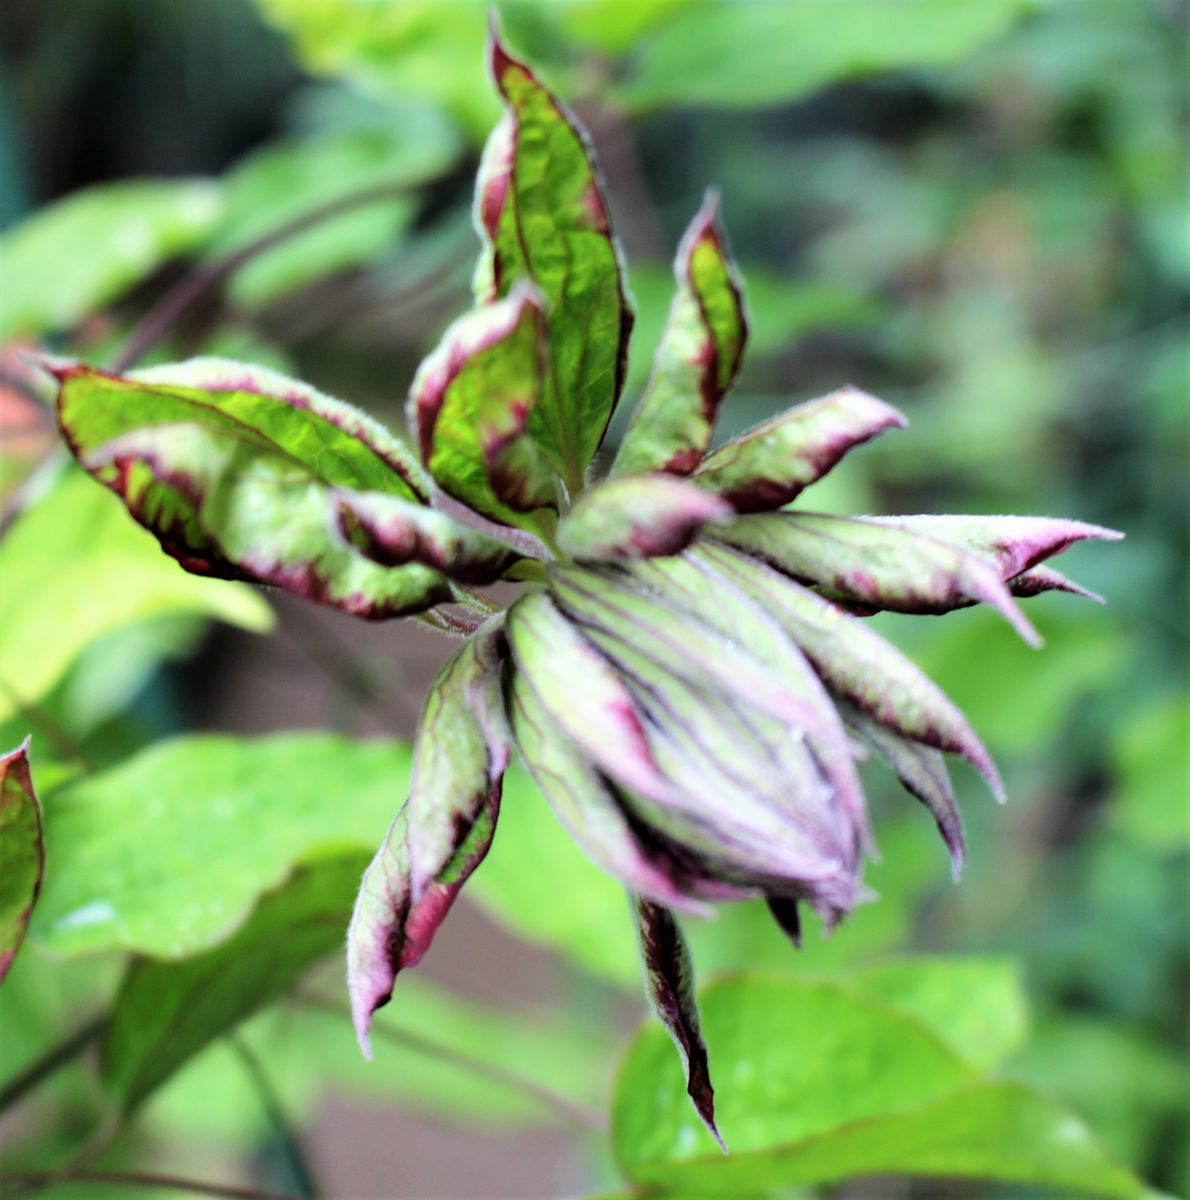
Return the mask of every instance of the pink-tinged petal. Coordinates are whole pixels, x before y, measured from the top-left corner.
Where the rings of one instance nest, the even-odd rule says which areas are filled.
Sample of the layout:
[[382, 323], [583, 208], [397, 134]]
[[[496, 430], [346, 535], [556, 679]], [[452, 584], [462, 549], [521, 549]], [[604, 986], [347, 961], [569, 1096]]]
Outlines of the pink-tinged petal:
[[827, 473], [849, 450], [892, 428], [904, 427], [906, 420], [896, 409], [854, 387], [845, 387], [824, 397], [797, 406], [737, 437], [708, 456], [692, 477], [696, 483], [724, 497], [741, 513], [769, 511], [789, 503], [805, 488]]
[[714, 1122], [714, 1092], [710, 1077], [706, 1047], [701, 1034], [694, 985], [693, 967], [688, 947], [673, 914], [660, 906], [634, 895], [633, 900], [647, 994], [654, 1011], [672, 1038], [681, 1058], [687, 1082], [687, 1091], [696, 1112], [725, 1154], [727, 1150]]
[[730, 520], [734, 512], [724, 500], [681, 480], [661, 475], [643, 477], [614, 479], [585, 490], [557, 527], [557, 543], [564, 553], [576, 560], [622, 560], [671, 555], [682, 551], [707, 524]]
[[29, 738], [20, 747], [0, 757], [0, 983], [5, 978], [23, 942], [30, 918], [40, 890], [45, 869], [45, 851], [41, 810], [31, 776], [28, 754]]

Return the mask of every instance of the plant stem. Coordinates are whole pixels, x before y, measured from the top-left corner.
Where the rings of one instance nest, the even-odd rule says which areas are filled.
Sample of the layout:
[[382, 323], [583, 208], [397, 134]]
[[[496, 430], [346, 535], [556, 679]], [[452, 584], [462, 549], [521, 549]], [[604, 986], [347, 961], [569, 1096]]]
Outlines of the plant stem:
[[92, 1020], [62, 1042], [53, 1047], [16, 1077], [0, 1088], [0, 1112], [5, 1111], [41, 1083], [84, 1051], [99, 1037], [106, 1025], [106, 1018], [101, 1017]]
[[31, 1173], [0, 1176], [0, 1186], [6, 1195], [14, 1195], [30, 1192], [65, 1181], [109, 1186], [114, 1184], [134, 1188], [157, 1188], [194, 1193], [231, 1200], [297, 1200], [297, 1198], [247, 1187], [214, 1183], [149, 1172], [85, 1171]]
[[[582, 1129], [605, 1132], [604, 1123], [599, 1113], [546, 1086], [506, 1068], [490, 1063], [449, 1046], [379, 1021], [372, 1025], [372, 1034], [502, 1085], [527, 1097], [547, 1110], [563, 1117], [571, 1124]], [[333, 1001], [306, 993], [295, 993], [293, 999], [300, 1004], [338, 1016], [343, 1016], [342, 1007]]]
[[205, 267], [192, 272], [167, 291], [132, 330], [122, 349], [113, 360], [111, 369], [115, 374], [128, 370], [173, 329], [180, 318], [196, 303], [223, 283], [251, 259], [327, 220], [352, 209], [390, 199], [408, 190], [406, 184], [388, 183], [369, 187], [317, 208], [279, 227]]
[[240, 1034], [232, 1033], [227, 1039], [241, 1062], [254, 1088], [281, 1147], [291, 1176], [299, 1195], [307, 1200], [317, 1200], [321, 1194], [298, 1137], [288, 1123], [279, 1098], [257, 1054]]

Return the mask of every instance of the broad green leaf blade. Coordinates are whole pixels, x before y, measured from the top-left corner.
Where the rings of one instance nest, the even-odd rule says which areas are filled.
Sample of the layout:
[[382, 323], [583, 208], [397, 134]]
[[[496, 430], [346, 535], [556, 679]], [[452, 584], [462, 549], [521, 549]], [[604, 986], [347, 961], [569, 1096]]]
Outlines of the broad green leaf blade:
[[673, 269], [678, 287], [654, 359], [651, 377], [612, 466], [611, 475], [634, 475], [656, 470], [681, 475], [689, 474], [700, 462], [710, 443], [717, 407], [738, 373], [747, 333], [740, 285], [716, 224], [718, 201], [712, 193], [686, 232]]
[[1041, 637], [1021, 611], [994, 566], [951, 543], [874, 519], [796, 512], [751, 515], [717, 531], [719, 538], [789, 575], [818, 585], [829, 597], [863, 608], [913, 613], [942, 613], [977, 601], [995, 608], [1030, 646], [1040, 646]]
[[726, 1153], [714, 1120], [714, 1093], [709, 1070], [706, 1046], [700, 1033], [698, 1009], [694, 994], [694, 971], [689, 949], [674, 915], [664, 907], [634, 896], [632, 901], [635, 914], [647, 995], [654, 1011], [676, 1046], [686, 1080], [688, 1095], [696, 1113]]
[[604, 482], [586, 490], [559, 523], [556, 536], [559, 549], [575, 560], [620, 560], [672, 555], [686, 548], [706, 524], [730, 520], [734, 512], [726, 502], [682, 480], [662, 475], [633, 478], [622, 478]]
[[384, 493], [340, 491], [334, 493], [339, 527], [344, 536], [369, 559], [385, 567], [397, 567], [416, 562], [440, 571], [455, 580], [466, 583], [492, 583], [520, 556], [512, 548], [488, 534], [471, 528], [438, 511]]
[[0, 342], [68, 329], [151, 273], [162, 261], [195, 247], [210, 230], [221, 209], [219, 185], [199, 180], [134, 180], [95, 186], [68, 196], [40, 210], [0, 237], [0, 260], [3, 264], [4, 284], [0, 291]]
[[254, 739], [200, 735], [159, 743], [113, 769], [83, 780], [57, 793], [46, 814], [46, 840], [54, 865], [31, 923], [30, 937], [44, 950], [60, 956], [129, 950], [158, 958], [178, 958], [204, 950], [230, 935], [241, 924], [261, 893], [277, 886], [297, 863], [347, 850], [370, 854], [390, 817], [395, 799], [407, 790], [412, 759], [408, 747], [389, 742], [355, 742], [333, 735], [297, 734]]
[[258, 633], [270, 629], [273, 615], [264, 599], [245, 584], [190, 577], [162, 554], [151, 536], [128, 518], [116, 499], [72, 469], [42, 498], [23, 512], [0, 543], [0, 721], [19, 711], [20, 704], [37, 704], [54, 688], [87, 648], [108, 636], [157, 617], [214, 617]]
[[546, 394], [530, 415], [528, 427], [572, 493], [581, 490], [585, 470], [600, 443], [622, 389], [632, 317], [624, 292], [620, 259], [601, 185], [584, 132], [528, 67], [512, 58], [494, 36], [490, 46], [491, 68], [507, 113], [493, 134], [477, 183], [475, 221], [487, 242], [476, 281], [483, 303], [505, 295], [520, 280], [531, 280], [545, 299], [552, 367]]
[[559, 507], [554, 474], [529, 431], [533, 411], [542, 403], [549, 365], [542, 309], [531, 289], [524, 286], [502, 301], [474, 310], [450, 325], [435, 351], [422, 363], [413, 382], [408, 401], [408, 418], [423, 460], [442, 489], [471, 508], [504, 524], [534, 526], [541, 518], [534, 510]]
[[261, 898], [251, 916], [231, 938], [209, 952], [178, 961], [132, 960], [115, 1001], [102, 1048], [101, 1079], [124, 1113], [133, 1111], [175, 1070], [206, 1045], [256, 1011], [283, 995], [314, 963], [341, 946], [353, 893], [365, 861], [359, 854], [328, 859], [301, 867], [282, 886]]
[[41, 809], [32, 781], [28, 758], [28, 738], [22, 746], [0, 757], [0, 984], [4, 980], [23, 941], [43, 881], [45, 856]]
[[365, 1057], [371, 1057], [368, 1033], [373, 1013], [389, 1001], [398, 972], [420, 961], [466, 880], [484, 858], [491, 843], [499, 808], [502, 778], [510, 750], [500, 694], [501, 618], [493, 618], [450, 658], [431, 687], [419, 726], [409, 798], [397, 815], [360, 884], [347, 939], [348, 983], [356, 1032]]
[[883, 402], [855, 388], [846, 387], [818, 399], [800, 404], [731, 440], [709, 455], [692, 475], [694, 481], [726, 498], [740, 513], [768, 511], [790, 503], [804, 489], [829, 472], [848, 451], [891, 428], [903, 428], [907, 422], [900, 413]]
[[920, 1019], [966, 1061], [982, 1069], [995, 1069], [1024, 1044], [1029, 1023], [1026, 999], [1020, 966], [1012, 960], [995, 958], [914, 956], [860, 966], [847, 972], [846, 985], [872, 999]]
[[717, 1118], [732, 1155], [722, 1157], [685, 1107], [684, 1082], [660, 1030], [645, 1029], [632, 1046], [616, 1088], [614, 1140], [620, 1164], [637, 1184], [685, 1195], [739, 1195], [871, 1175], [979, 1178], [1071, 1189], [1081, 1195], [1139, 1199], [1144, 1192], [1140, 1181], [1105, 1157], [1083, 1124], [1068, 1111], [1019, 1085], [985, 1082], [917, 1020], [844, 988], [752, 974], [730, 977], [700, 992], [703, 1031], [718, 1071]]

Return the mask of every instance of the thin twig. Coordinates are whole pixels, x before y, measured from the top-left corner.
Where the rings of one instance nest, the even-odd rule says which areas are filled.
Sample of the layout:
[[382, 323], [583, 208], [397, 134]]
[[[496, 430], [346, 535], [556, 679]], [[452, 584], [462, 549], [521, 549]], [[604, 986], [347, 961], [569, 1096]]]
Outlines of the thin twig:
[[257, 1094], [263, 1109], [281, 1146], [294, 1183], [300, 1196], [308, 1200], [317, 1200], [321, 1193], [298, 1137], [289, 1124], [278, 1096], [257, 1054], [241, 1035], [233, 1032], [227, 1039], [239, 1058]]
[[243, 1186], [215, 1183], [156, 1173], [111, 1171], [73, 1171], [65, 1173], [49, 1172], [0, 1176], [0, 1189], [4, 1189], [4, 1193], [14, 1195], [29, 1192], [67, 1180], [77, 1183], [109, 1186], [114, 1184], [135, 1188], [157, 1188], [194, 1193], [231, 1200], [299, 1200], [299, 1198]]
[[[564, 1117], [570, 1124], [583, 1129], [605, 1132], [605, 1125], [599, 1113], [546, 1086], [506, 1068], [487, 1062], [447, 1045], [397, 1028], [386, 1022], [375, 1022], [371, 1031], [375, 1035], [504, 1086], [525, 1096], [549, 1111]], [[342, 1005], [311, 993], [297, 992], [291, 996], [296, 1003], [340, 1017], [344, 1016]]]
[[136, 363], [171, 330], [188, 309], [223, 283], [248, 261], [281, 243], [343, 212], [394, 197], [408, 191], [407, 184], [387, 183], [363, 189], [306, 213], [203, 268], [188, 275], [167, 291], [132, 330], [123, 348], [114, 359], [111, 368], [114, 373], [126, 371]]
[[57, 1045], [53, 1047], [18, 1075], [0, 1088], [0, 1112], [5, 1111], [20, 1100], [26, 1094], [82, 1053], [102, 1034], [107, 1018], [101, 1017], [91, 1021]]

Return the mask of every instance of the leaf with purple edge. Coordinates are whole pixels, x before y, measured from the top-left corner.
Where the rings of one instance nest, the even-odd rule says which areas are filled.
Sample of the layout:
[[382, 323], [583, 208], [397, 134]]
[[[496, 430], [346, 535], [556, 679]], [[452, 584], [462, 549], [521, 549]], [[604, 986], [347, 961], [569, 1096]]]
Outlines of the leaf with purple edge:
[[577, 560], [622, 560], [676, 554], [687, 546], [706, 524], [730, 520], [734, 512], [725, 501], [682, 480], [663, 475], [610, 480], [584, 491], [557, 527], [557, 544], [566, 555]]
[[714, 1090], [711, 1082], [706, 1047], [700, 1031], [698, 1009], [694, 991], [694, 971], [689, 949], [674, 915], [663, 907], [634, 895], [632, 901], [637, 928], [647, 995], [653, 1010], [672, 1038], [681, 1059], [689, 1098], [697, 1114], [725, 1153], [727, 1149], [714, 1122]]
[[449, 326], [435, 351], [423, 362], [414, 379], [408, 402], [408, 418], [424, 462], [441, 488], [460, 502], [501, 523], [533, 529], [552, 524], [552, 514], [536, 511], [558, 509], [556, 477], [527, 429], [533, 409], [541, 403], [549, 365], [542, 305], [531, 288], [525, 286], [499, 302], [472, 311]]
[[419, 962], [461, 888], [489, 849], [498, 813], [502, 776], [508, 761], [509, 747], [499, 695], [500, 616], [487, 623], [448, 660], [430, 690], [419, 725], [409, 799], [401, 808], [362, 879], [348, 933], [348, 985], [357, 1035], [365, 1057], [370, 1057], [368, 1034], [372, 1014], [389, 1000], [398, 971]]
[[531, 280], [545, 297], [552, 368], [543, 400], [529, 416], [529, 430], [573, 493], [581, 488], [584, 472], [601, 440], [622, 389], [632, 317], [623, 289], [620, 257], [594, 160], [585, 135], [571, 115], [524, 64], [512, 58], [496, 36], [490, 42], [491, 71], [507, 109], [485, 152], [476, 192], [475, 221], [486, 242], [477, 276], [477, 289], [483, 303], [506, 295], [519, 280]]
[[45, 855], [41, 810], [31, 777], [27, 739], [20, 747], [0, 757], [0, 983], [4, 980], [23, 941], [44, 875]]
[[747, 332], [739, 283], [717, 224], [718, 198], [711, 192], [683, 237], [674, 266], [677, 288], [660, 342], [655, 353], [650, 379], [612, 466], [610, 475], [638, 475], [655, 470], [685, 476], [698, 466], [710, 443], [717, 407], [737, 376]]
[[801, 491], [829, 472], [848, 451], [891, 428], [905, 427], [905, 418], [894, 408], [854, 387], [845, 387], [823, 397], [796, 406], [724, 444], [706, 458], [693, 474], [693, 481], [724, 497], [741, 513], [765, 511], [790, 503]]
[[957, 545], [874, 519], [796, 512], [751, 515], [717, 530], [715, 536], [799, 580], [818, 585], [828, 597], [868, 607], [910, 613], [943, 613], [973, 602], [987, 603], [1005, 617], [1025, 642], [1037, 648], [1043, 640], [1016, 604], [995, 567]]

